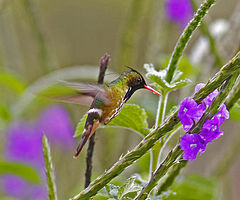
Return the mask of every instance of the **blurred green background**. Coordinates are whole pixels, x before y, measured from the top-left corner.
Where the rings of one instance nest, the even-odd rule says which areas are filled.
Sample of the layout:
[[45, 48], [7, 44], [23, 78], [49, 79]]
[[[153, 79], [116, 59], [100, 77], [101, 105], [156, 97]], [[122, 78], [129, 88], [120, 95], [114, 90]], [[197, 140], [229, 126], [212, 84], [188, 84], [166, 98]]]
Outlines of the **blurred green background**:
[[[97, 81], [99, 60], [107, 51], [111, 56], [111, 60], [105, 80], [110, 81], [117, 77], [121, 72], [126, 70], [125, 66], [132, 66], [144, 74], [143, 63], [154, 63], [159, 69], [165, 67], [168, 59], [181, 32], [181, 28], [176, 24], [168, 21], [165, 15], [165, 2], [158, 0], [119, 1], [107, 0], [77, 0], [64, 1], [60, 0], [0, 0], [0, 80], [0, 102], [6, 110], [0, 122], [1, 150], [2, 160], [8, 125], [17, 119], [33, 121], [46, 106], [55, 102], [44, 99], [35, 99], [30, 95], [41, 90], [42, 85], [50, 85], [60, 79], [76, 79], [93, 83]], [[240, 16], [240, 5], [238, 0], [217, 0], [215, 5], [205, 19], [206, 23], [211, 26], [221, 19], [221, 26], [215, 26], [215, 36], [217, 47], [224, 63], [233, 56], [235, 51], [239, 48]], [[182, 67], [192, 81], [190, 85], [180, 91], [172, 93], [169, 100], [168, 111], [185, 97], [192, 94], [194, 86], [200, 82], [206, 82], [220, 67], [214, 63], [214, 57], [208, 53], [208, 47], [202, 53], [200, 48], [204, 38], [202, 32], [197, 30], [187, 48], [182, 61]], [[122, 129], [113, 128], [109, 129], [101, 129], [97, 131], [93, 165], [93, 177], [97, 177], [116, 162], [120, 156], [133, 148], [141, 139], [138, 135]], [[66, 152], [52, 145], [52, 155], [56, 173], [57, 187], [59, 199], [66, 199], [82, 189], [84, 181], [86, 147], [77, 161], [72, 158], [76, 146]], [[223, 128], [225, 135], [211, 145], [208, 146], [206, 152], [191, 163], [183, 170], [184, 174], [197, 174], [208, 177], [216, 170], [232, 146], [234, 141], [239, 141], [239, 112], [234, 113], [235, 118], [225, 122]], [[230, 166], [221, 175], [218, 193], [220, 199], [239, 199], [240, 193], [239, 188], [240, 170], [239, 149], [237, 148]], [[158, 97], [142, 90], [135, 94], [129, 103], [135, 103], [146, 109], [149, 118], [148, 123], [153, 126], [157, 107]], [[149, 155], [147, 155], [125, 171], [116, 182], [120, 182], [134, 173], [139, 173], [144, 177], [148, 176]], [[86, 107], [60, 103], [70, 114], [72, 123], [75, 128], [82, 115], [89, 109]], [[178, 137], [184, 132], [180, 131], [166, 152], [178, 142]], [[84, 69], [84, 73], [78, 75], [79, 69]], [[1, 75], [5, 73], [10, 74], [10, 78]], [[0, 198], [5, 196], [2, 191]]]

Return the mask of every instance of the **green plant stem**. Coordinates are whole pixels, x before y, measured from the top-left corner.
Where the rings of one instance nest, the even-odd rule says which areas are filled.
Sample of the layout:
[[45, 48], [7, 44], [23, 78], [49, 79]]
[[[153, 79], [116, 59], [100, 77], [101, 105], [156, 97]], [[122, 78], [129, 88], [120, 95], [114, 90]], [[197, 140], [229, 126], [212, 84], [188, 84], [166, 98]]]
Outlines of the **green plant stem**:
[[206, 14], [211, 6], [214, 4], [215, 0], [205, 0], [204, 2], [197, 11], [193, 18], [184, 30], [177, 43], [172, 54], [169, 62], [167, 75], [166, 77], [166, 81], [170, 83], [172, 79], [178, 63], [181, 57], [186, 46], [192, 35], [194, 30], [198, 27], [203, 18]]
[[[146, 185], [135, 199], [136, 200], [142, 200], [146, 199], [149, 194], [154, 187], [156, 186], [158, 181], [166, 174], [168, 169], [173, 165], [177, 158], [181, 156], [183, 153], [179, 145], [176, 146], [174, 150], [170, 151], [170, 152], [166, 158], [154, 172], [151, 179], [150, 180], [147, 185]], [[232, 89], [237, 78], [239, 74], [239, 73], [240, 72], [236, 73], [227, 80], [227, 81], [223, 83], [222, 88], [220, 91], [220, 93], [205, 112], [204, 116], [208, 116], [210, 118], [217, 112], [219, 107], [226, 99], [226, 98]], [[194, 130], [198, 130], [198, 127], [202, 127], [203, 123], [209, 118], [204, 118], [203, 116], [196, 125], [192, 129], [194, 133], [199, 133]], [[175, 173], [175, 175], [177, 175], [176, 170], [179, 171], [184, 165], [178, 165], [180, 166], [175, 168], [177, 169], [171, 173]], [[169, 178], [174, 179], [174, 175], [173, 174], [169, 176]], [[172, 183], [172, 181], [166, 179], [168, 183]], [[166, 190], [167, 186], [167, 185], [163, 186]], [[158, 189], [159, 193], [161, 193], [160, 189], [159, 191]], [[178, 150], [175, 149], [180, 149]]]
[[225, 81], [220, 89], [219, 94], [212, 102], [211, 104], [207, 109], [205, 113], [201, 118], [197, 124], [187, 132], [191, 133], [199, 133], [202, 128], [203, 125], [206, 120], [209, 119], [219, 110], [219, 106], [224, 103], [228, 95], [232, 89], [239, 74], [240, 70], [239, 70], [236, 72]]
[[45, 72], [48, 72], [49, 70], [49, 61], [46, 44], [43, 36], [39, 29], [39, 26], [38, 26], [36, 17], [31, 4], [30, 0], [22, 0], [25, 11], [27, 15], [28, 20], [35, 38], [38, 44], [39, 49], [39, 53], [41, 62], [41, 64]]
[[[124, 171], [125, 169], [146, 153], [149, 149], [153, 147], [156, 142], [162, 137], [166, 135], [170, 131], [172, 131], [179, 122], [178, 113], [178, 108], [176, 111], [172, 113], [169, 117], [159, 128], [152, 131], [131, 151], [129, 152], [118, 161], [108, 170], [103, 174], [90, 183], [88, 187], [72, 198], [72, 200], [85, 200], [91, 197], [97, 193], [101, 189], [114, 178]], [[195, 101], [199, 103], [202, 100], [210, 93], [220, 86], [223, 82], [236, 72], [240, 70], [240, 53], [239, 53], [224, 66], [221, 69], [202, 89], [197, 92], [194, 96]]]
[[51, 156], [50, 149], [47, 138], [45, 135], [43, 135], [42, 140], [43, 153], [45, 165], [46, 174], [48, 186], [48, 199], [51, 200], [57, 200], [57, 196], [55, 183], [54, 176], [54, 171]]
[[[218, 51], [217, 50], [215, 43], [215, 41], [208, 28], [205, 22], [203, 21], [202, 20], [200, 27], [201, 32], [208, 38], [210, 47], [210, 50], [215, 57], [215, 64], [219, 66], [222, 66], [223, 64], [223, 62], [220, 56]], [[191, 0], [194, 10], [197, 10], [198, 6], [195, 0]]]
[[[168, 93], [162, 93], [162, 96], [159, 97], [158, 107], [155, 126], [156, 130], [162, 123], [165, 115], [166, 106], [167, 106]], [[161, 138], [160, 140], [156, 142], [156, 143], [152, 149], [152, 159], [150, 160], [152, 167], [153, 168], [149, 170], [155, 171], [155, 170], [157, 167], [158, 163], [158, 159], [160, 151], [163, 145], [163, 141]], [[151, 171], [150, 174], [152, 173]]]
[[159, 166], [161, 161], [163, 157], [163, 152], [166, 147], [168, 143], [181, 127], [183, 125], [180, 123], [178, 123], [170, 133], [169, 131], [169, 133], [166, 137], [165, 135], [164, 142], [164, 143], [159, 153], [158, 158], [158, 166]]
[[161, 96], [159, 98], [158, 108], [157, 112], [156, 121], [155, 128], [158, 128], [162, 123], [164, 119], [166, 109], [168, 97], [168, 93], [163, 92]]
[[141, 200], [146, 199], [148, 195], [151, 191], [157, 184], [157, 181], [155, 180], [158, 180], [165, 175], [170, 167], [173, 166], [174, 162], [181, 154], [182, 150], [178, 144], [172, 151], [170, 151], [166, 158], [154, 172], [149, 182], [148, 183], [142, 190], [135, 199], [136, 200]]
[[182, 168], [185, 167], [188, 162], [189, 161], [183, 160], [175, 164], [170, 168], [168, 174], [167, 172], [167, 176], [166, 179], [161, 182], [158, 188], [157, 195], [160, 195], [162, 192], [167, 191], [170, 186], [171, 186], [175, 179], [179, 174]]

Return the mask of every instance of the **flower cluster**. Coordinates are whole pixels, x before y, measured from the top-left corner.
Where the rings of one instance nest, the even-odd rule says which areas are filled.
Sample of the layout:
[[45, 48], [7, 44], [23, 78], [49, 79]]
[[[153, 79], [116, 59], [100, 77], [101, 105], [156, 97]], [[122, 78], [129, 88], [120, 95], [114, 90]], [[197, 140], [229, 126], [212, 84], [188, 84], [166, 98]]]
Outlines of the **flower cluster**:
[[[206, 150], [206, 145], [216, 139], [223, 135], [223, 132], [219, 130], [220, 125], [227, 119], [229, 118], [229, 113], [227, 109], [225, 104], [222, 104], [219, 111], [210, 119], [206, 120], [199, 134], [194, 133], [192, 134], [187, 133], [181, 138], [180, 145], [183, 151], [183, 158], [192, 162], [197, 156], [198, 152], [202, 153]], [[193, 98], [189, 97], [183, 99], [180, 106], [179, 110], [178, 115], [185, 131], [189, 131], [195, 123], [197, 123], [203, 115], [207, 108], [216, 97], [219, 93], [217, 89], [211, 93], [203, 100], [201, 104], [197, 104], [197, 103]], [[204, 85], [202, 82], [195, 87], [195, 93], [203, 87]]]
[[[5, 153], [5, 159], [16, 162], [21, 162], [27, 164], [31, 166], [37, 170], [44, 183], [45, 183], [44, 163], [42, 149], [42, 135], [46, 134], [51, 144], [59, 146], [63, 148], [70, 148], [73, 146], [74, 142], [72, 135], [73, 135], [73, 128], [71, 124], [69, 116], [65, 109], [58, 105], [54, 105], [49, 107], [44, 111], [40, 115], [38, 119], [33, 122], [20, 121], [10, 124], [8, 131], [7, 139], [4, 151]], [[43, 185], [35, 184], [31, 184], [19, 177], [14, 175], [5, 175], [1, 177], [1, 179], [3, 192], [8, 196], [16, 198], [20, 200], [33, 199], [45, 200], [47, 197], [47, 188]]]

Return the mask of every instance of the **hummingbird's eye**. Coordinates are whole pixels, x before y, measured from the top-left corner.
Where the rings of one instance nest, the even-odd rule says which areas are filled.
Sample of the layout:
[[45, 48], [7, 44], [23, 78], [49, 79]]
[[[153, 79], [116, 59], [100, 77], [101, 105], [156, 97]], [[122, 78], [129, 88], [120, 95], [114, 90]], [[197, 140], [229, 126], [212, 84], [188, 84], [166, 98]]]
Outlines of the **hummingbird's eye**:
[[141, 78], [139, 77], [136, 79], [139, 84], [141, 82]]

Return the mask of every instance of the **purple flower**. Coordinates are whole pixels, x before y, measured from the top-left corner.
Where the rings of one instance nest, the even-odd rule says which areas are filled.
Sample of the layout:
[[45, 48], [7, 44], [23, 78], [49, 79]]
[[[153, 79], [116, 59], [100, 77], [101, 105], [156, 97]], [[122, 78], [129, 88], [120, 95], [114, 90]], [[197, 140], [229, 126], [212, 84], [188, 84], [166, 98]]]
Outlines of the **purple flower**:
[[203, 125], [202, 129], [199, 135], [200, 135], [202, 139], [204, 139], [207, 143], [210, 142], [211, 142], [216, 139], [223, 135], [223, 132], [218, 130], [220, 125], [219, 120], [216, 116], [213, 116], [210, 120], [206, 120], [206, 121]]
[[188, 131], [189, 130], [190, 130], [194, 123], [200, 119], [203, 114], [205, 110], [205, 106], [203, 104], [199, 104], [199, 106], [194, 99], [190, 97], [187, 97], [186, 99], [185, 97], [181, 103], [179, 110], [178, 115], [183, 125], [184, 130]]
[[185, 29], [184, 28], [193, 16], [193, 9], [190, 0], [167, 0], [166, 3], [165, 7], [166, 11], [166, 16], [170, 21], [178, 24], [181, 28], [181, 29]]
[[8, 135], [8, 136], [5, 147], [5, 157], [9, 159], [10, 160], [15, 161], [24, 162], [33, 166], [37, 168], [43, 166], [43, 161], [41, 143], [41, 136], [40, 132], [35, 129], [32, 125], [31, 123], [21, 121], [21, 122], [14, 123], [9, 126]]
[[217, 117], [219, 121], [219, 125], [220, 125], [227, 119], [229, 119], [229, 111], [227, 109], [225, 104], [224, 103], [221, 107], [220, 105], [220, 109], [219, 112], [214, 115], [215, 116]]
[[49, 107], [46, 110], [41, 113], [39, 118], [36, 124], [38, 130], [47, 135], [48, 138], [51, 143], [61, 146], [63, 148], [70, 148], [74, 146], [74, 142], [73, 135], [74, 131], [69, 117], [68, 114], [64, 108], [58, 105], [53, 106]]
[[[42, 150], [42, 136], [44, 132], [49, 139], [50, 143], [60, 145], [61, 147], [65, 147], [74, 146], [73, 143], [74, 142], [72, 137], [73, 133], [73, 129], [71, 125], [70, 119], [67, 112], [60, 106], [51, 106], [41, 113], [39, 119], [31, 123], [22, 121], [14, 123], [9, 126], [8, 135], [5, 148], [5, 157], [9, 160], [26, 163], [32, 166], [39, 172], [39, 176], [42, 177], [43, 182], [45, 183], [44, 164]], [[3, 191], [10, 196], [23, 200], [30, 199], [46, 199], [46, 188], [42, 185], [35, 185], [31, 184], [24, 180], [19, 177], [11, 175], [7, 175], [2, 178]]]
[[180, 145], [183, 151], [183, 159], [185, 160], [189, 160], [191, 162], [195, 159], [198, 153], [198, 152], [203, 153], [204, 152], [206, 148], [206, 144], [203, 139], [198, 135], [200, 134], [189, 134], [187, 133], [181, 138]]
[[[210, 119], [206, 120], [199, 134], [195, 134], [197, 133], [191, 134], [187, 133], [181, 138], [180, 145], [183, 151], [183, 158], [192, 162], [196, 157], [198, 152], [203, 153], [205, 150], [207, 144], [218, 138], [223, 135], [223, 132], [219, 130], [220, 125], [227, 119], [229, 118], [229, 112], [227, 109], [225, 104], [220, 106], [220, 110]], [[190, 97], [183, 99], [180, 106], [178, 115], [183, 126], [184, 130], [189, 131], [196, 121], [197, 122], [204, 113], [206, 109], [212, 102], [216, 98], [219, 93], [217, 89], [211, 93], [203, 100], [201, 104], [197, 105], [197, 103]], [[195, 89], [195, 93], [199, 91], [206, 84], [201, 83], [196, 85]]]
[[6, 175], [2, 177], [1, 177], [3, 184], [3, 191], [9, 196], [16, 198], [20, 200], [33, 200], [31, 199], [45, 200], [47, 196], [47, 192], [46, 188], [41, 186], [42, 185], [31, 185], [21, 178], [17, 176], [11, 175]]

